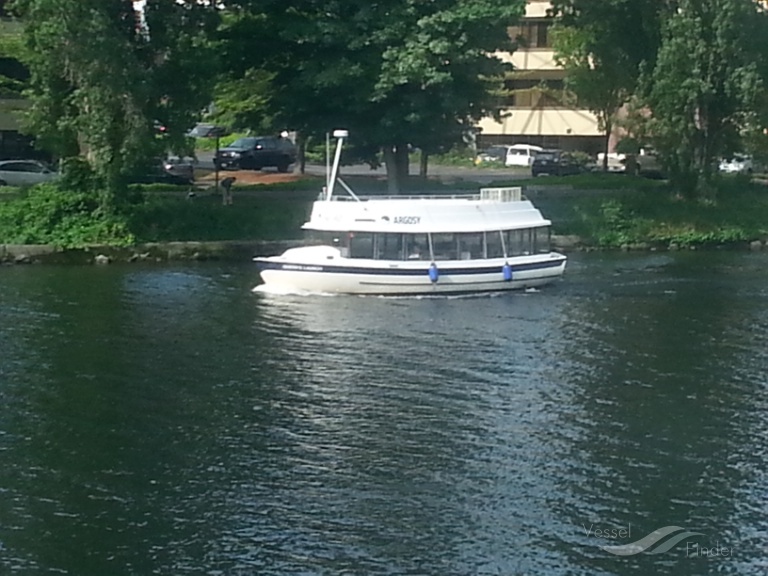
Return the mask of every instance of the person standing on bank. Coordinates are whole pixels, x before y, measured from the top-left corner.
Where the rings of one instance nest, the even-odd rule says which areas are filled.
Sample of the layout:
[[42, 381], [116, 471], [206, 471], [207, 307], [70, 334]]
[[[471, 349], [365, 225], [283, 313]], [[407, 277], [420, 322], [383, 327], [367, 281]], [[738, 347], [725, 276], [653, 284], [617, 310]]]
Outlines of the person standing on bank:
[[222, 190], [222, 203], [225, 205], [233, 205], [233, 199], [231, 189], [236, 180], [235, 177], [230, 176], [225, 178], [220, 182], [220, 186]]

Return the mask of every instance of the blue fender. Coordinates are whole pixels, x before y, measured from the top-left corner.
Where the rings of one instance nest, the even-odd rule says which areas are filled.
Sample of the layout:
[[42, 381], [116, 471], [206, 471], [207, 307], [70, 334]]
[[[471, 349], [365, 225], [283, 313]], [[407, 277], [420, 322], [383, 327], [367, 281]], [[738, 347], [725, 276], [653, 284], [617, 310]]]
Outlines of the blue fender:
[[513, 275], [511, 266], [507, 263], [505, 263], [502, 269], [504, 281], [511, 281]]
[[431, 281], [431, 282], [435, 283], [438, 281], [439, 277], [439, 271], [435, 263], [433, 262], [430, 266], [428, 274]]

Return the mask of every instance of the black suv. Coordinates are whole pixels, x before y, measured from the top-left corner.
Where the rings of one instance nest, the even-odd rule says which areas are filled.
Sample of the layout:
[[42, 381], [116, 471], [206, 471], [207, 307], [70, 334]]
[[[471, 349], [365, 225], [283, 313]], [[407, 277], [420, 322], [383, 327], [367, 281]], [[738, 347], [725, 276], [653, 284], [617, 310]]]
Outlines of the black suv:
[[553, 149], [546, 149], [541, 151], [537, 152], [531, 167], [532, 172], [532, 176], [542, 176], [546, 175], [559, 176], [578, 174], [584, 171], [583, 166], [576, 161], [571, 154], [565, 151]]
[[240, 138], [228, 146], [220, 149], [214, 159], [215, 166], [220, 169], [248, 169], [259, 170], [265, 167], [276, 167], [279, 172], [287, 172], [290, 165], [296, 161], [296, 149], [293, 143], [286, 138], [266, 136]]

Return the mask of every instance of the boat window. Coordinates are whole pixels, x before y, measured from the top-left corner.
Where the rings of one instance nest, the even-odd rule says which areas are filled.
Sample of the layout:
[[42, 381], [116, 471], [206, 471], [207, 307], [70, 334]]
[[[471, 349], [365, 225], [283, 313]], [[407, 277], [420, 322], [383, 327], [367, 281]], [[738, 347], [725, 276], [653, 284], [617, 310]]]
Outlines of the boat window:
[[454, 233], [439, 233], [437, 234], [432, 234], [432, 242], [434, 258], [436, 260], [454, 260], [458, 259], [457, 250], [458, 246]]
[[485, 242], [487, 258], [499, 258], [504, 256], [504, 247], [502, 244], [501, 234], [507, 234], [504, 232], [494, 231], [485, 233]]
[[307, 232], [306, 236], [308, 243], [315, 245], [323, 245], [341, 248], [348, 246], [348, 234], [340, 232], [320, 231], [311, 230]]
[[465, 260], [472, 259], [480, 259], [484, 258], [483, 239], [483, 233], [460, 233], [462, 234], [455, 234], [457, 242], [459, 259]]
[[507, 237], [507, 246], [508, 254], [512, 256], [527, 255], [531, 254], [531, 229], [524, 229], [520, 230], [510, 230]]
[[386, 260], [403, 260], [403, 235], [399, 233], [385, 233], [376, 235], [376, 258]]
[[371, 233], [355, 232], [349, 234], [349, 254], [351, 258], [361, 258], [372, 259], [374, 256], [374, 235]]
[[430, 260], [429, 249], [429, 242], [426, 234], [404, 234], [404, 253], [408, 260]]
[[534, 236], [534, 245], [536, 253], [547, 253], [551, 251], [550, 242], [550, 227], [538, 227], [533, 230]]

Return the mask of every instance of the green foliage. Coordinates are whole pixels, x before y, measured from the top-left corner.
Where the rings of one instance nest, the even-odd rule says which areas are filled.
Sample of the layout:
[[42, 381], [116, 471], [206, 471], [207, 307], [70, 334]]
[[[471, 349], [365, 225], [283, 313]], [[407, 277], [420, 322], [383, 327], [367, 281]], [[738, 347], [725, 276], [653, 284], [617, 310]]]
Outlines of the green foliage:
[[641, 103], [653, 112], [646, 120], [646, 129], [661, 156], [675, 186], [686, 196], [691, 197], [711, 189], [715, 160], [721, 156], [730, 156], [740, 139], [743, 129], [757, 122], [756, 110], [766, 86], [759, 62], [765, 59], [768, 52], [764, 39], [768, 34], [768, 17], [754, 3], [741, 0], [681, 0], [678, 10], [670, 11], [662, 29], [662, 42], [655, 67], [644, 78], [645, 91], [641, 95]]
[[506, 31], [524, 12], [525, 0], [502, 2], [491, 0], [438, 0], [431, 2], [396, 0], [382, 4], [359, 0], [340, 3], [304, 3], [288, 9], [285, 4], [252, 0], [235, 0], [226, 4], [233, 9], [221, 32], [222, 61], [230, 78], [245, 78], [250, 69], [268, 73], [272, 89], [264, 102], [275, 127], [295, 129], [307, 136], [322, 137], [327, 131], [340, 127], [348, 128], [362, 155], [373, 159], [382, 148], [389, 168], [407, 169], [407, 144], [435, 153], [451, 147], [482, 116], [498, 113], [493, 90], [500, 88], [502, 75], [507, 67], [493, 54], [513, 48]]
[[627, 137], [619, 141], [616, 147], [616, 152], [622, 154], [639, 154], [641, 146], [637, 139], [633, 137]]
[[130, 245], [136, 240], [129, 231], [125, 220], [122, 216], [105, 214], [100, 208], [98, 196], [92, 192], [78, 191], [62, 188], [59, 183], [49, 183], [31, 188], [23, 197], [12, 200], [0, 202], [0, 242], [11, 244], [51, 244], [63, 247], [76, 247], [91, 244]]
[[[196, 138], [195, 141], [194, 146], [196, 150], [213, 151], [216, 147], [216, 138]], [[219, 146], [222, 147], [228, 146], [238, 139], [246, 136], [249, 134], [242, 132], [235, 133], [226, 135], [219, 138]]]
[[750, 184], [746, 181], [724, 180], [719, 182], [712, 201], [684, 200], [669, 191], [665, 184], [642, 190], [636, 190], [630, 187], [615, 191], [577, 196], [566, 213], [560, 214], [559, 233], [576, 234], [599, 246], [617, 248], [624, 245], [701, 246], [744, 242], [765, 236], [768, 232], [768, 192], [763, 185]]
[[[475, 155], [473, 150], [465, 146], [456, 146], [441, 154], [436, 154], [429, 157], [430, 161], [434, 164], [445, 166], [470, 167], [474, 166]], [[421, 153], [418, 151], [411, 155], [411, 161], [415, 163], [419, 162]]]
[[236, 130], [254, 130], [260, 133], [270, 133], [275, 122], [270, 113], [271, 96], [273, 91], [271, 74], [262, 70], [251, 69], [246, 71], [243, 77], [231, 78], [225, 78], [216, 84], [214, 93], [215, 113], [209, 118], [216, 124], [228, 126]]
[[[138, 18], [132, 3], [116, 0], [16, 0], [14, 4], [24, 23], [25, 61], [32, 75], [28, 95], [32, 105], [27, 120], [30, 129], [49, 150], [64, 158], [80, 155], [87, 159], [102, 182], [101, 204], [105, 209], [110, 208], [118, 196], [125, 192], [126, 177], [163, 148], [180, 149], [184, 147], [184, 133], [193, 123], [198, 113], [210, 100], [211, 51], [207, 40], [218, 13], [192, 0], [181, 2], [147, 2], [142, 21]], [[166, 127], [163, 139], [156, 139], [156, 124]]]
[[234, 191], [234, 206], [224, 206], [218, 194], [205, 194], [189, 199], [181, 195], [148, 195], [146, 201], [131, 210], [128, 221], [138, 240], [143, 242], [160, 241], [209, 241], [266, 238], [271, 239], [287, 239], [299, 237], [301, 225], [306, 221], [311, 203], [318, 192], [314, 189], [310, 192], [265, 197]]

